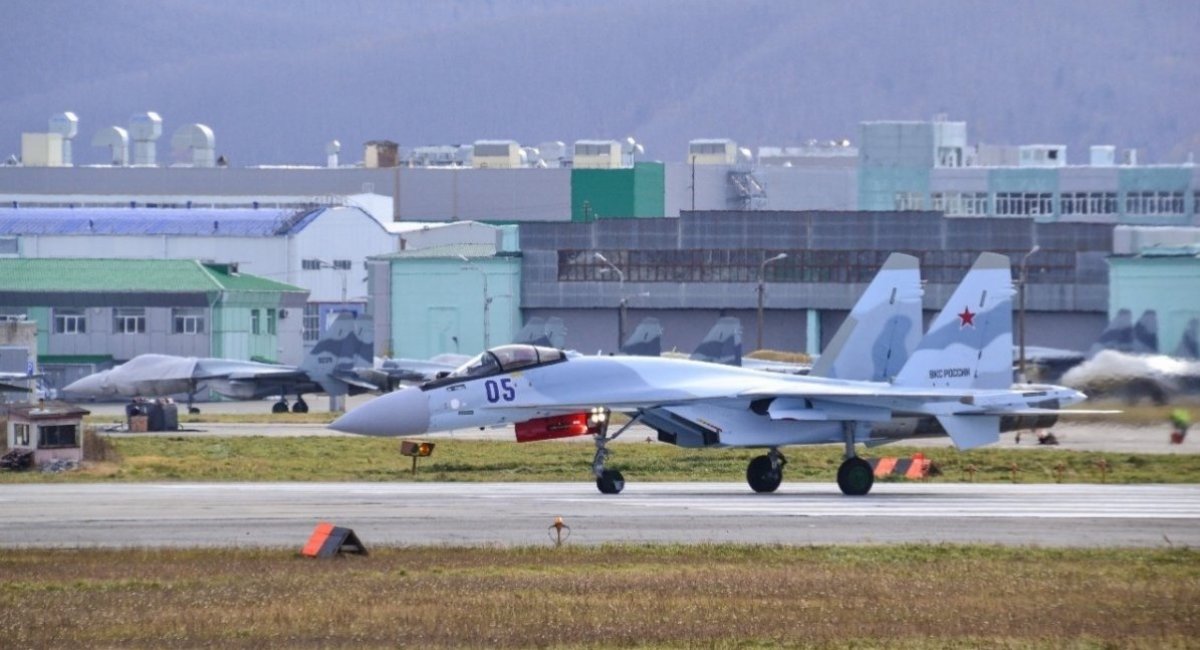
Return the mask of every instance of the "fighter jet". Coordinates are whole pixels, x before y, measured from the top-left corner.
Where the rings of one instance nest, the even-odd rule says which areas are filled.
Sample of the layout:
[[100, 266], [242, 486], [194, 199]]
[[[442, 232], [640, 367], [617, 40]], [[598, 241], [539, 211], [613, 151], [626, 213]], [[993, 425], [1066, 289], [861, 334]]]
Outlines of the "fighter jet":
[[1160, 406], [1179, 396], [1200, 394], [1200, 350], [1199, 340], [1200, 320], [1190, 319], [1172, 356], [1160, 353], [1156, 310], [1146, 310], [1134, 325], [1129, 310], [1121, 309], [1090, 352], [1088, 359], [1064, 373], [1060, 379], [1065, 385], [1087, 391], [1092, 397], [1116, 397], [1132, 404], [1144, 398]]
[[[1059, 407], [1084, 400], [1084, 394], [1068, 388], [1037, 385], [1012, 386], [1012, 284], [1010, 262], [1003, 254], [983, 253], [910, 355], [904, 342], [919, 321], [906, 320], [911, 309], [912, 289], [869, 287], [858, 313], [875, 315], [851, 324], [845, 339], [874, 339], [869, 363], [842, 366], [834, 354], [823, 371], [839, 378], [786, 375], [680, 359], [623, 356], [601, 357], [570, 356], [558, 350], [529, 346], [504, 346], [484, 352], [444, 378], [377, 398], [342, 416], [330, 426], [336, 430], [375, 436], [402, 436], [474, 426], [484, 427], [514, 424], [518, 442], [592, 434], [597, 445], [592, 468], [600, 492], [613, 495], [624, 488], [624, 476], [606, 465], [610, 453], [605, 445], [639, 421], [658, 431], [659, 440], [684, 447], [749, 447], [769, 450], [749, 463], [746, 480], [755, 492], [772, 492], [779, 486], [785, 461], [779, 449], [787, 445], [843, 443], [846, 456], [837, 473], [838, 487], [847, 495], [867, 495], [874, 482], [873, 470], [856, 452], [856, 444], [894, 440], [897, 420], [934, 420], [961, 450], [996, 442], [1005, 419], [1057, 415]], [[628, 414], [631, 420], [610, 437], [607, 432], [608, 415], [614, 410]], [[913, 277], [911, 272], [892, 268], [891, 279]], [[841, 377], [843, 367], [847, 374], [881, 376], [880, 380]]]
[[292, 412], [308, 412], [303, 394], [324, 392], [332, 396], [363, 393], [376, 387], [357, 376], [353, 367], [371, 363], [373, 355], [373, 334], [371, 320], [345, 312], [338, 316], [299, 366], [280, 365], [222, 358], [202, 358], [152, 354], [140, 355], [115, 368], [88, 375], [65, 387], [64, 392], [77, 396], [106, 397], [150, 397], [187, 393], [189, 410], [195, 411], [191, 401], [196, 392], [206, 387], [226, 397], [243, 400], [279, 395], [281, 399], [271, 407], [274, 413], [288, 412], [287, 394], [296, 395], [296, 400], [292, 405]]

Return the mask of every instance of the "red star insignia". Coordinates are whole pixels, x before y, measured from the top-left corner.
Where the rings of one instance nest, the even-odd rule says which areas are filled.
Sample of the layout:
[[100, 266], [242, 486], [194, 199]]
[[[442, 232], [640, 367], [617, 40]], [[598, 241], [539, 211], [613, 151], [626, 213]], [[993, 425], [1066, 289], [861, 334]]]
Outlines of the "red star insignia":
[[958, 314], [960, 321], [960, 329], [969, 326], [974, 327], [974, 318], [976, 314], [971, 312], [968, 307], [964, 307], [964, 311]]

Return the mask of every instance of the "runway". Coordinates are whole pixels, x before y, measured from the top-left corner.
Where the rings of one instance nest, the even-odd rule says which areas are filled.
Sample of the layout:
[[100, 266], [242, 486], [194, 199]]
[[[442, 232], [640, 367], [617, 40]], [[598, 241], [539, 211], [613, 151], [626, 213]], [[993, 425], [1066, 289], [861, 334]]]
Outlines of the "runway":
[[351, 527], [367, 545], [536, 545], [549, 543], [548, 526], [560, 515], [571, 529], [568, 543], [592, 545], [613, 542], [695, 543], [714, 542], [789, 544], [983, 543], [1074, 547], [1200, 545], [1200, 486], [1005, 485], [881, 483], [866, 497], [843, 497], [833, 484], [807, 483], [785, 484], [776, 495], [754, 495], [741, 483], [640, 483], [631, 483], [621, 495], [603, 496], [589, 483], [301, 483], [24, 484], [0, 486], [0, 546], [176, 546], [263, 546], [300, 548], [318, 520]]

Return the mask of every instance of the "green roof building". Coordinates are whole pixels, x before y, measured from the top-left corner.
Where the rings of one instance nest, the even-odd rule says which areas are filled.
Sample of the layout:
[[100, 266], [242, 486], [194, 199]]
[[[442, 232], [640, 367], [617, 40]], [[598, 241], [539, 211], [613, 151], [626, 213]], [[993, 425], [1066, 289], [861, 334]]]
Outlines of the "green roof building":
[[301, 316], [308, 293], [306, 289], [239, 272], [236, 265], [207, 263], [192, 260], [0, 258], [0, 318], [32, 320], [38, 322], [38, 355], [54, 386], [74, 381], [70, 366], [82, 373], [95, 367], [96, 363], [78, 364], [73, 360], [105, 358], [120, 362], [146, 352], [187, 356], [277, 360], [283, 337], [300, 337]]

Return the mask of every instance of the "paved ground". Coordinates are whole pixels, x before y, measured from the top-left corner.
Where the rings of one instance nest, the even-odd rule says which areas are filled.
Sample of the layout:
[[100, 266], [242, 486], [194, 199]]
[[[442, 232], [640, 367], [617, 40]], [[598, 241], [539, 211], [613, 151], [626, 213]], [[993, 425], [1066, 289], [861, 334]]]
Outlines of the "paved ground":
[[979, 542], [1014, 545], [1073, 546], [1200, 546], [1200, 486], [1008, 485], [949, 485], [879, 484], [868, 498], [843, 497], [833, 484], [786, 484], [774, 495], [755, 495], [740, 483], [640, 483], [630, 484], [621, 495], [603, 496], [587, 483], [447, 484], [303, 483], [197, 484], [56, 484], [0, 486], [0, 546], [301, 546], [319, 520], [353, 528], [367, 544], [487, 544], [520, 545], [548, 543], [548, 526], [560, 515], [571, 528], [570, 543], [628, 542], [838, 544], [917, 542]]

